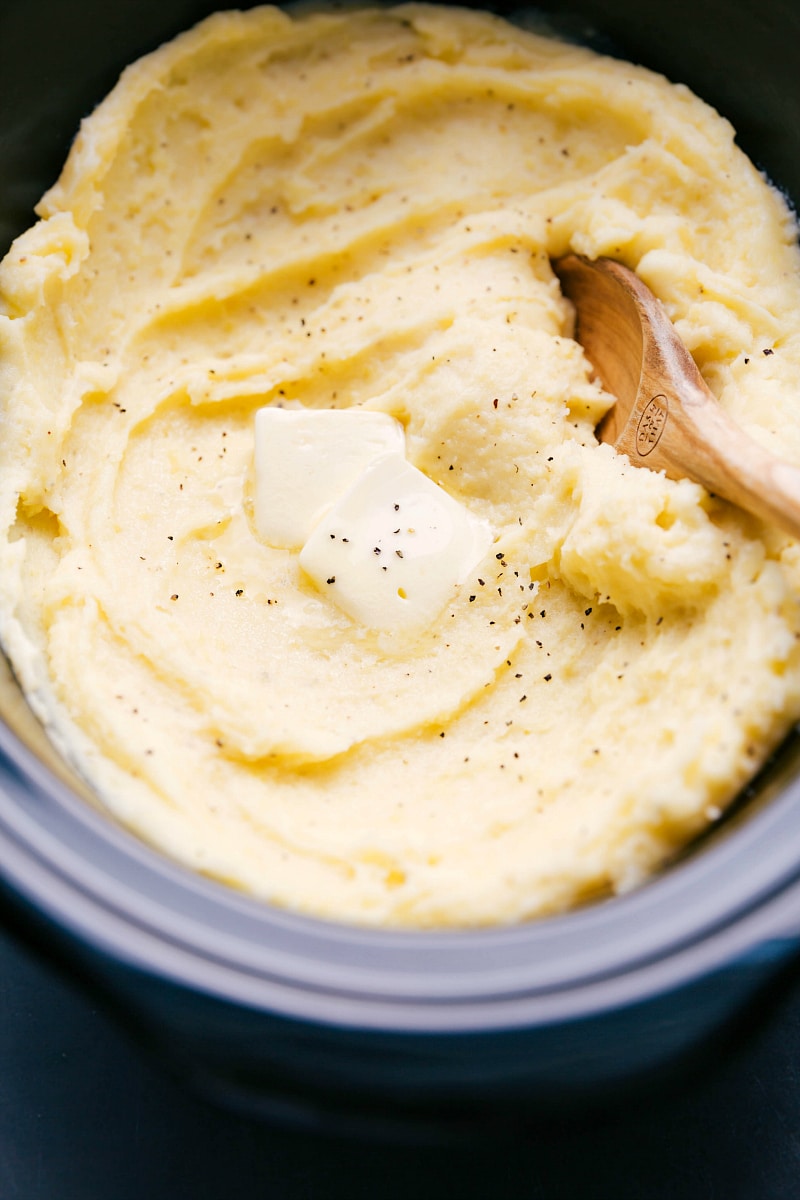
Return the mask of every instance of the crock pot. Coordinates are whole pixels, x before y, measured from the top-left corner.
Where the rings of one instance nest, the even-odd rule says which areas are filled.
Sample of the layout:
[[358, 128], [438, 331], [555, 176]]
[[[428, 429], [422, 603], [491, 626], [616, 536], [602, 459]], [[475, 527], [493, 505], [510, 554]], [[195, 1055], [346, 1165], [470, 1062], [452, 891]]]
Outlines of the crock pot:
[[[793, 733], [717, 830], [639, 891], [563, 916], [519, 927], [460, 932], [408, 933], [350, 928], [271, 909], [170, 863], [109, 821], [51, 746], [23, 700], [10, 669], [0, 668], [0, 887], [5, 917], [113, 1007], [167, 1065], [216, 1098], [257, 1113], [353, 1128], [505, 1126], [531, 1113], [604, 1102], [622, 1088], [653, 1087], [682, 1070], [796, 958], [800, 936], [800, 738]], [[3, 0], [0, 20], [0, 252], [32, 221], [32, 206], [57, 174], [79, 120], [113, 84], [122, 66], [219, 6], [197, 0]], [[683, 80], [733, 121], [744, 149], [789, 196], [800, 197], [800, 90], [797, 85], [800, 10], [792, 0], [680, 2], [644, 10], [629, 0], [589, 0], [563, 10], [557, 3], [539, 6], [555, 29]]]

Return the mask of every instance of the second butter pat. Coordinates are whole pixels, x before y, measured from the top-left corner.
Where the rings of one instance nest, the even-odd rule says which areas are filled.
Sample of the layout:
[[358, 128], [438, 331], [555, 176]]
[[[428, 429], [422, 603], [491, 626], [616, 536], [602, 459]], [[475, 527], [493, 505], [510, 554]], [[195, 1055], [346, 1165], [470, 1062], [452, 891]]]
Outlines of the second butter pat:
[[485, 555], [493, 540], [490, 527], [397, 453], [375, 461], [319, 523], [300, 554], [299, 563], [321, 590], [326, 590], [334, 602], [352, 618], [375, 630], [408, 630], [426, 625], [437, 617], [458, 586]]

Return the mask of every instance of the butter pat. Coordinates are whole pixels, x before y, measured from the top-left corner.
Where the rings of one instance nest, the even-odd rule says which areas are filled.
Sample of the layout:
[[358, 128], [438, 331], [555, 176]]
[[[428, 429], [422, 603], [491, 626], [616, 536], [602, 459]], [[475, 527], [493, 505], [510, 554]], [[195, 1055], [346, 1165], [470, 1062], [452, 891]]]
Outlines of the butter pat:
[[368, 466], [379, 457], [394, 453], [403, 454], [405, 443], [403, 428], [398, 421], [384, 413], [354, 409], [342, 410], [300, 410], [266, 407], [255, 413], [255, 489], [254, 512], [258, 533], [269, 545], [298, 550], [306, 541], [326, 508], [348, 489]]
[[482, 559], [493, 541], [491, 527], [468, 512], [461, 504], [397, 453], [375, 461], [321, 519], [299, 556], [300, 565], [321, 590], [356, 621], [376, 630], [407, 630], [426, 625], [436, 618], [469, 573]]

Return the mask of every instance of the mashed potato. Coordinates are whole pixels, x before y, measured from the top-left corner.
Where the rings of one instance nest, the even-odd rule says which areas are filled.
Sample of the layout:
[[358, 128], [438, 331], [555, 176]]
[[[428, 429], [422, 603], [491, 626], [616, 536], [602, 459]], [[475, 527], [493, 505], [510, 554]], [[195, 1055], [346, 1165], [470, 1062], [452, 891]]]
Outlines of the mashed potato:
[[[637, 884], [718, 816], [800, 713], [800, 567], [797, 544], [688, 483], [632, 467], [592, 432], [612, 400], [592, 379], [548, 259], [570, 250], [624, 260], [657, 292], [719, 401], [754, 438], [800, 464], [800, 257], [788, 208], [735, 146], [731, 126], [686, 90], [642, 69], [514, 28], [488, 15], [417, 6], [293, 18], [273, 8], [217, 15], [133, 66], [81, 129], [62, 176], [0, 268], [0, 528], [0, 633], [31, 704], [119, 821], [188, 866], [276, 904], [338, 920], [406, 926], [470, 925], [527, 919]], [[407, 459], [494, 532], [492, 548], [434, 621], [417, 631], [375, 631], [346, 616], [301, 570], [296, 552], [265, 544], [254, 524], [254, 413], [268, 404], [323, 409], [357, 406], [391, 415], [404, 426]]]

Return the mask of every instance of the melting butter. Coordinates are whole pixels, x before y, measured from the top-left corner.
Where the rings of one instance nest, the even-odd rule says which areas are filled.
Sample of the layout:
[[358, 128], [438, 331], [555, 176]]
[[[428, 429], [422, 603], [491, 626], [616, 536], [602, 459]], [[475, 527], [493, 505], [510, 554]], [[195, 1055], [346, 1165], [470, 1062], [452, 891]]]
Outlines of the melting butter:
[[350, 617], [375, 630], [405, 630], [427, 625], [437, 617], [461, 583], [485, 555], [493, 541], [490, 527], [397, 453], [376, 460], [320, 521], [298, 558], [304, 570]]

